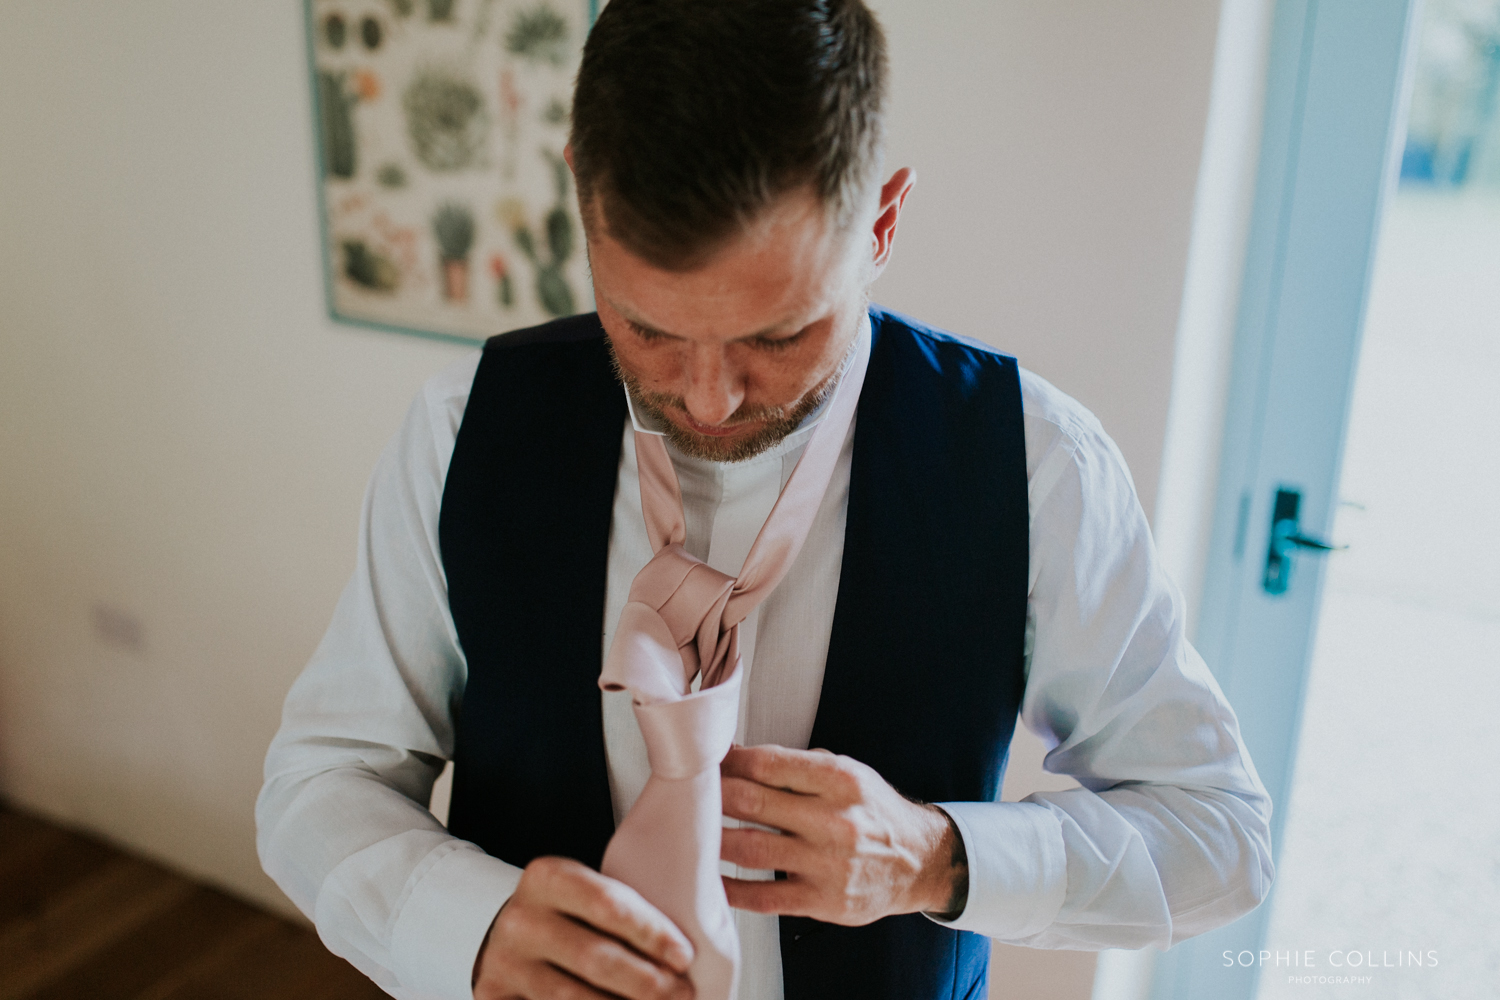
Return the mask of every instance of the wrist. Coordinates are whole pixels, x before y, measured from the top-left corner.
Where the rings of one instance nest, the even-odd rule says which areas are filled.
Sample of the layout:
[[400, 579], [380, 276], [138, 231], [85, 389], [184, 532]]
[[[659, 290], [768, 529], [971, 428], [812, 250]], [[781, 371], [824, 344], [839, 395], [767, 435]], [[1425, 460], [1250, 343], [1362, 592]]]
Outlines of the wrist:
[[922, 806], [932, 817], [937, 834], [924, 866], [924, 873], [921, 911], [942, 919], [956, 919], [965, 910], [968, 893], [968, 867], [966, 850], [962, 836], [955, 822], [944, 810], [932, 805]]
[[[498, 911], [485, 933], [475, 957], [471, 977], [471, 989], [477, 986], [479, 979], [484, 958], [494, 932], [496, 923], [500, 920]], [[503, 912], [513, 897], [513, 895], [500, 906], [500, 912]]]

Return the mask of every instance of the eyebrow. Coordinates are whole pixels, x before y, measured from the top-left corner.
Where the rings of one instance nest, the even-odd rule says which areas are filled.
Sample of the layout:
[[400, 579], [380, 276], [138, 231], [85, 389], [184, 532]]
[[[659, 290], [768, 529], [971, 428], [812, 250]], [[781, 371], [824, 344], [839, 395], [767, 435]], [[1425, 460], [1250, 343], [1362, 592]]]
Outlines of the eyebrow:
[[[638, 319], [617, 303], [611, 300], [609, 304], [624, 319], [639, 330], [652, 335], [665, 337], [673, 339], [686, 339], [655, 327]], [[728, 342], [733, 343], [770, 338], [776, 333], [786, 328], [790, 323], [780, 326], [772, 326], [734, 339]], [[810, 324], [803, 324], [791, 336], [798, 334]]]

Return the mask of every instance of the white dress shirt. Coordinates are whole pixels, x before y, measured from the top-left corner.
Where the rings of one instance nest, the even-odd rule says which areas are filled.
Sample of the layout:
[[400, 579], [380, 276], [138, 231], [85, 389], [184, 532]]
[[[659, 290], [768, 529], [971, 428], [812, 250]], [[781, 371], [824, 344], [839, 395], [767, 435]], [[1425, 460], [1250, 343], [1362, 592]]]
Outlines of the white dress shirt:
[[[1023, 946], [1083, 949], [1161, 947], [1234, 919], [1264, 899], [1271, 879], [1268, 801], [1221, 690], [1183, 635], [1183, 600], [1160, 566], [1124, 460], [1090, 413], [1042, 379], [1021, 371], [1031, 525], [1025, 692], [1021, 720], [1049, 746], [1045, 767], [1075, 777], [1083, 788], [1033, 794], [1022, 802], [943, 803], [961, 834], [969, 862], [968, 906], [950, 925]], [[427, 809], [433, 782], [454, 750], [454, 720], [468, 674], [448, 605], [437, 531], [443, 485], [479, 358], [476, 350], [428, 382], [378, 463], [365, 497], [357, 565], [324, 639], [288, 696], [257, 807], [258, 846], [264, 868], [317, 927], [324, 942], [397, 998], [470, 998], [472, 964], [491, 921], [520, 879], [520, 870], [449, 834]], [[853, 438], [852, 427], [808, 541], [781, 584], [741, 626], [744, 683], [737, 742], [807, 748], [818, 703], [840, 574]], [[670, 451], [681, 483], [689, 552], [734, 576], [819, 419], [819, 411], [774, 449], [743, 463], [713, 463]], [[632, 579], [652, 555], [642, 519], [632, 427], [654, 432], [633, 410], [625, 426], [608, 555], [604, 646], [608, 648]], [[610, 788], [617, 823], [639, 794], [650, 771], [627, 693], [601, 693]], [[776, 917], [736, 911], [743, 952], [739, 1000], [781, 1000], [782, 984]], [[725, 865], [726, 874], [769, 878]]]

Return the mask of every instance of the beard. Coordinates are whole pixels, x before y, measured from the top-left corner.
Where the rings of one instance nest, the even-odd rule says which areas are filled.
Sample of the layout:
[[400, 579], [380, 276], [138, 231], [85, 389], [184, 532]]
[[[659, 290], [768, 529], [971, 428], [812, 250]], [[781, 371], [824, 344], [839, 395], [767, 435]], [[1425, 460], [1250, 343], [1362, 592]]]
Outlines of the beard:
[[660, 423], [669, 442], [685, 455], [697, 459], [718, 462], [738, 462], [750, 459], [774, 447], [796, 430], [803, 420], [831, 396], [847, 363], [847, 359], [802, 397], [791, 404], [776, 406], [742, 406], [719, 426], [728, 427], [745, 424], [761, 424], [758, 429], [746, 437], [729, 440], [696, 433], [679, 425], [668, 417], [668, 411], [688, 412], [683, 397], [646, 390], [638, 378], [621, 365], [611, 343], [606, 339], [614, 372], [629, 393], [634, 405]]

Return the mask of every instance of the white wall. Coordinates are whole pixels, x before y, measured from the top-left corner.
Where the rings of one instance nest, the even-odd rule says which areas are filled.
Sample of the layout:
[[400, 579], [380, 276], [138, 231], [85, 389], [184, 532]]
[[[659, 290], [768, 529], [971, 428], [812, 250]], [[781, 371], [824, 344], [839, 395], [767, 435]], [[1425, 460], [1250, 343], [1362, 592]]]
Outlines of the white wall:
[[459, 349], [336, 325], [323, 318], [309, 106], [299, 3], [75, 2], [6, 5], [0, 40], [0, 401], [0, 789], [14, 800], [95, 829], [263, 901], [281, 900], [254, 858], [252, 812], [265, 747], [277, 725], [281, 697], [319, 639], [351, 565], [363, 480], [417, 387]]
[[891, 42], [895, 72], [890, 165], [915, 165], [919, 177], [898, 240], [894, 266], [875, 291], [877, 300], [953, 330], [995, 343], [1093, 409], [1126, 454], [1147, 511], [1154, 510], [1196, 180], [1203, 141], [1219, 5], [1211, 0], [1155, 0], [1127, 3], [1085, 0], [875, 0]]
[[[38, 810], [94, 829], [256, 899], [284, 906], [254, 860], [251, 808], [283, 693], [317, 642], [351, 565], [360, 492], [369, 469], [420, 383], [461, 348], [337, 325], [324, 319], [300, 3], [124, 3], [7, 4], [0, 39], [0, 475], [0, 794]], [[1155, 509], [1218, 14], [1211, 1], [876, 0], [893, 46], [892, 165], [915, 165], [919, 178], [879, 302], [1002, 346], [1098, 412], [1130, 461], [1148, 511]], [[1016, 967], [1008, 982], [1040, 976], [1048, 997], [1087, 996], [1092, 958], [1062, 955], [1062, 964]], [[1022, 743], [1016, 754], [1032, 768], [1008, 783], [1009, 795], [1034, 787], [1039, 747]]]

